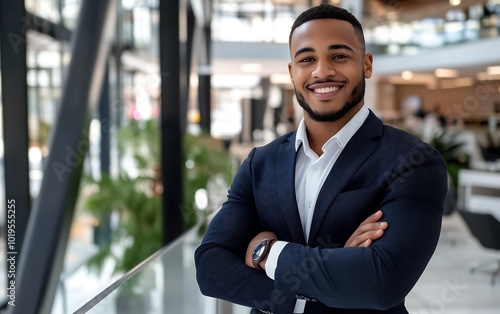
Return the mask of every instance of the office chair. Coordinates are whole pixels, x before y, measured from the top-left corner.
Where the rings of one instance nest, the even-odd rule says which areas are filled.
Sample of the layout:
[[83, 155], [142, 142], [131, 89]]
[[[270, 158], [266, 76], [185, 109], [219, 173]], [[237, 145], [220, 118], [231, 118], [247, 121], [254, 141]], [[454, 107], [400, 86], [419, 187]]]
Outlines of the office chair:
[[[471, 233], [479, 242], [484, 248], [500, 251], [500, 221], [496, 219], [496, 217], [489, 213], [481, 212], [474, 212], [461, 209], [458, 211], [466, 224]], [[494, 285], [496, 276], [500, 273], [500, 257], [496, 262], [498, 263], [498, 267], [492, 272], [491, 284]], [[488, 263], [471, 268], [471, 272], [474, 272], [477, 268], [491, 264], [492, 263]]]

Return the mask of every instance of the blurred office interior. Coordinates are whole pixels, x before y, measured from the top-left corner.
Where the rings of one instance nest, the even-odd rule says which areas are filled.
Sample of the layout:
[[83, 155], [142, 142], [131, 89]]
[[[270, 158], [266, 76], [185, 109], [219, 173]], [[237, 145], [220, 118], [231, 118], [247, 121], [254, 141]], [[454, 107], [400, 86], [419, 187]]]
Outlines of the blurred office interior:
[[[486, 245], [461, 211], [488, 213], [500, 221], [500, 1], [496, 0], [185, 0], [171, 1], [149, 0], [29, 0], [0, 2], [0, 101], [1, 111], [0, 180], [0, 269], [0, 309], [14, 313], [109, 313], [148, 313], [248, 313], [248, 309], [201, 296], [195, 283], [192, 256], [206, 222], [221, 204], [236, 168], [252, 147], [263, 144], [296, 128], [303, 112], [296, 102], [287, 69], [289, 28], [298, 14], [309, 7], [325, 2], [349, 9], [363, 24], [368, 51], [374, 55], [374, 75], [367, 82], [365, 104], [386, 123], [408, 131], [440, 150], [449, 166], [450, 187], [438, 249], [421, 279], [406, 301], [412, 313], [497, 314], [500, 308], [500, 244]], [[486, 231], [486, 222], [479, 229], [492, 239], [499, 226]]]

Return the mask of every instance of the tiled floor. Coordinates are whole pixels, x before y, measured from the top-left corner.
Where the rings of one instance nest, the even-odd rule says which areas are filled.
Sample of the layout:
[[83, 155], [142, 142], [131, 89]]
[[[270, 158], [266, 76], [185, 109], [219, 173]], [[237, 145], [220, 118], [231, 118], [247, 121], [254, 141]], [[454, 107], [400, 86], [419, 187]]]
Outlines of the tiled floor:
[[[487, 271], [491, 271], [497, 267], [500, 259], [500, 252], [483, 249], [476, 240], [471, 237], [467, 228], [458, 214], [444, 217], [441, 238], [435, 253], [423, 275], [408, 297], [406, 303], [411, 314], [435, 314], [439, 313], [454, 314], [500, 314], [500, 276], [497, 277], [495, 286], [490, 284], [491, 276]], [[478, 262], [492, 261], [489, 266], [471, 273], [470, 268]]]

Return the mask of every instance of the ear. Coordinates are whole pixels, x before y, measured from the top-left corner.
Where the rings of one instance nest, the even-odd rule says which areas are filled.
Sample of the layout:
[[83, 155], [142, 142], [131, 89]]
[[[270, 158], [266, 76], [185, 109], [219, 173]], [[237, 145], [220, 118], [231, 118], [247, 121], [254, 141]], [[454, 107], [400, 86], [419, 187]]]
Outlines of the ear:
[[373, 58], [372, 54], [368, 53], [363, 56], [364, 75], [366, 79], [370, 78], [372, 76], [372, 72]]
[[290, 77], [290, 79], [293, 85], [293, 70], [292, 63], [288, 63], [288, 70]]

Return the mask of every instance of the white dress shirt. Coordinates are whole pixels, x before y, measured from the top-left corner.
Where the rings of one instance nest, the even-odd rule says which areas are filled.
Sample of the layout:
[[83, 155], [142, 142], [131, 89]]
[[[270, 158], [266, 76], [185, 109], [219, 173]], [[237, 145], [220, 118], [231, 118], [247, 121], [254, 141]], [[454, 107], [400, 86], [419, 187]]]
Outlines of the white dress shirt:
[[[296, 134], [295, 148], [297, 152], [295, 179], [296, 198], [303, 231], [306, 242], [308, 241], [315, 206], [319, 192], [332, 168], [341, 153], [349, 141], [362, 125], [368, 116], [369, 111], [364, 105], [351, 119], [345, 126], [325, 143], [322, 147], [323, 154], [319, 156], [310, 148], [307, 136], [305, 122], [303, 118], [298, 127]], [[277, 241], [272, 247], [266, 262], [265, 269], [267, 276], [274, 280], [279, 256], [281, 252], [288, 242], [282, 241]], [[298, 299], [293, 313], [303, 313], [307, 301]]]

